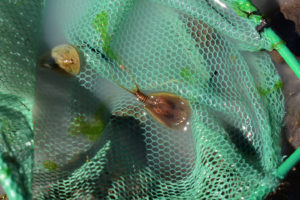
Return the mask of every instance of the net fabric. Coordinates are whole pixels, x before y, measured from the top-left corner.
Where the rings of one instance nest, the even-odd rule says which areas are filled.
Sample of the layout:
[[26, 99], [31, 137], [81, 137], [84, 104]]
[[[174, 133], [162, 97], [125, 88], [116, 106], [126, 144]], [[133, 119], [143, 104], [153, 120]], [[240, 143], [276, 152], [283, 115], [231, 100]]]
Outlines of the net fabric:
[[[39, 45], [36, 41], [38, 35], [41, 9], [41, 4], [36, 1], [36, 3], [32, 3], [25, 1], [2, 1], [0, 4], [1, 8], [0, 19], [0, 32], [1, 38], [0, 43], [1, 47], [0, 50], [1, 59], [0, 63], [1, 67], [0, 82], [1, 91], [32, 99], [34, 95], [35, 69], [38, 56], [37, 51]], [[20, 81], [16, 81], [17, 78]]]
[[[64, 40], [77, 48], [84, 61], [80, 74], [75, 77], [65, 76], [40, 67], [37, 73], [34, 113], [33, 111], [35, 149], [32, 193], [34, 199], [228, 199], [247, 199], [261, 184], [267, 184], [272, 188], [278, 184], [271, 174], [280, 162], [279, 132], [284, 111], [280, 79], [270, 58], [266, 53], [252, 51], [270, 48], [270, 43], [257, 33], [254, 25], [243, 18], [235, 15], [230, 7], [233, 1], [224, 1], [225, 8], [213, 1], [178, 1], [166, 0], [78, 1], [52, 1], [55, 10], [60, 10], [67, 19], [62, 25]], [[192, 116], [189, 129], [185, 131], [176, 131], [166, 127], [153, 118], [133, 95], [120, 88], [117, 83], [132, 90], [135, 86], [129, 72], [120, 68], [120, 64], [126, 66], [133, 75], [140, 89], [147, 94], [154, 92], [170, 92], [188, 100], [192, 109]], [[11, 84], [9, 79], [12, 88], [19, 90], [21, 86]], [[37, 55], [28, 56], [36, 61]], [[45, 9], [51, 3], [45, 2]]]
[[8, 171], [7, 176], [11, 176], [13, 181], [17, 183], [20, 188], [15, 188], [17, 193], [20, 193], [23, 197], [27, 198], [31, 198], [31, 189], [33, 166], [33, 133], [27, 118], [26, 115], [28, 115], [29, 111], [25, 109], [21, 103], [21, 99], [18, 97], [6, 94], [0, 93], [0, 121], [1, 119], [0, 128], [0, 139], [1, 147], [0, 145], [1, 158], [6, 164], [10, 170]]
[[[6, 191], [9, 197], [30, 199], [32, 194], [31, 188], [33, 167], [33, 142], [32, 107], [34, 98], [35, 78], [35, 72], [38, 55], [37, 53], [39, 44], [36, 41], [40, 29], [39, 25], [41, 16], [41, 5], [38, 0], [35, 3], [27, 1], [1, 1], [0, 4], [0, 93], [0, 151], [1, 161], [6, 162], [4, 168], [9, 167], [5, 174], [1, 174], [1, 183], [7, 184], [5, 188], [11, 187], [12, 191]], [[6, 176], [10, 180], [5, 180]]]

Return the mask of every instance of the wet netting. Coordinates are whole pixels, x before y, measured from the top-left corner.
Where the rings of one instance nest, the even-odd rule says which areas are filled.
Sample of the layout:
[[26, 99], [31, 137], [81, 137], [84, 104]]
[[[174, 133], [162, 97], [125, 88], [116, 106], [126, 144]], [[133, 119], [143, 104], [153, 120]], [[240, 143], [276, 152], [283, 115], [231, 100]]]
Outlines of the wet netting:
[[[280, 132], [284, 113], [284, 104], [281, 89], [282, 83], [269, 54], [260, 50], [273, 48], [271, 43], [256, 31], [256, 26], [244, 16], [235, 14], [236, 4], [231, 0], [101, 0], [62, 0], [40, 1], [13, 0], [0, 2], [0, 108], [0, 147], [2, 159], [10, 169], [5, 174], [17, 183], [18, 190], [25, 199], [173, 199], [248, 199], [262, 185], [273, 189], [280, 183], [272, 174], [281, 162]], [[152, 93], [171, 94], [189, 105], [181, 111], [187, 114], [188, 121], [183, 128], [173, 128], [164, 123], [172, 114], [166, 114], [166, 119], [160, 119], [132, 94], [125, 89], [132, 90], [136, 88], [135, 81], [140, 91], [151, 96]], [[80, 72], [75, 75], [68, 75], [40, 65], [40, 57], [55, 46], [68, 43], [77, 49], [80, 57]]]

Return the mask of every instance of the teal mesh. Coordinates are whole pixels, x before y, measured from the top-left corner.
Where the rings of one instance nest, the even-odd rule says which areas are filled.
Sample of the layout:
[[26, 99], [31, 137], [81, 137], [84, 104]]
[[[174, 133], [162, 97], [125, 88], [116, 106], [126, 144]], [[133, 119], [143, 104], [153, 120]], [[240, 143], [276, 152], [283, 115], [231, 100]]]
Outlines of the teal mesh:
[[38, 53], [39, 43], [36, 42], [39, 36], [41, 12], [41, 4], [24, 1], [9, 1], [0, 1], [0, 97], [0, 160], [6, 164], [0, 165], [0, 183], [6, 191], [7, 194], [10, 199], [31, 199], [32, 193], [33, 169], [33, 152], [34, 148], [32, 108], [34, 100], [35, 80], [36, 65], [38, 58]]
[[[22, 169], [12, 168], [12, 172], [21, 190], [37, 199], [248, 199], [259, 188], [266, 185], [272, 190], [280, 183], [272, 174], [281, 162], [280, 132], [284, 113], [284, 104], [281, 89], [282, 83], [269, 54], [260, 50], [271, 49], [271, 43], [257, 32], [253, 23], [243, 16], [236, 15], [234, 1], [184, 0], [180, 1], [166, 0], [97, 0], [31, 1], [0, 2], [0, 11], [1, 54], [0, 88], [3, 94], [1, 98], [1, 123], [9, 120], [9, 127], [16, 127], [8, 133], [25, 149], [13, 148], [14, 144], [6, 144], [4, 139], [0, 140], [1, 150], [12, 154]], [[131, 89], [136, 88], [129, 72], [131, 72], [141, 90], [147, 94], [155, 92], [170, 92], [189, 101], [192, 111], [189, 130], [177, 131], [165, 126], [157, 121], [134, 96], [119, 86]], [[37, 65], [39, 57], [60, 43], [69, 43], [78, 49], [82, 63], [80, 73], [76, 76], [68, 76]], [[51, 12], [56, 24], [52, 29], [47, 21]], [[34, 160], [31, 152], [34, 138]], [[126, 66], [129, 70], [121, 70], [120, 65]], [[27, 180], [25, 186], [19, 180]]]

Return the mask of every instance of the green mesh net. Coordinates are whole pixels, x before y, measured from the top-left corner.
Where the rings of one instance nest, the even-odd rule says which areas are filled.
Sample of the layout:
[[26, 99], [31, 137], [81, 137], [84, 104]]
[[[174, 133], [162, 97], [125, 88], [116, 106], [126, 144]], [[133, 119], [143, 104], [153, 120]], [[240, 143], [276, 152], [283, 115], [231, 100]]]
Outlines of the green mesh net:
[[[2, 158], [12, 170], [9, 174], [17, 184], [24, 198], [43, 199], [248, 199], [263, 184], [272, 189], [279, 184], [273, 173], [281, 162], [280, 133], [284, 109], [280, 78], [269, 55], [259, 50], [271, 48], [271, 43], [257, 32], [254, 24], [242, 15], [236, 15], [234, 1], [184, 0], [180, 1], [168, 0], [70, 0], [34, 1], [0, 1], [0, 65], [0, 122], [1, 126], [0, 147]], [[119, 85], [131, 90], [135, 88], [132, 75], [142, 92], [149, 94], [156, 92], [169, 92], [187, 100], [192, 110], [189, 128], [182, 130], [174, 130], [162, 124], [145, 109], [143, 103], [137, 100], [135, 96], [123, 89]], [[81, 70], [77, 76], [69, 76], [38, 66], [40, 56], [55, 46], [66, 42], [76, 47], [81, 57]], [[127, 66], [128, 70], [122, 70], [121, 65]]]

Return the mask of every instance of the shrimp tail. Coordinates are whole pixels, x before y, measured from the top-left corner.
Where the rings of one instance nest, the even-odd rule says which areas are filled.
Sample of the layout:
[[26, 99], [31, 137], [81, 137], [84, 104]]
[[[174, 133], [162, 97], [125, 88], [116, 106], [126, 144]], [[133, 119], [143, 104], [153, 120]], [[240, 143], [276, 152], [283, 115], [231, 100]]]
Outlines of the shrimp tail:
[[124, 69], [127, 70], [133, 81], [136, 87], [136, 91], [140, 91], [140, 90], [133, 75], [129, 69], [130, 68], [125, 67], [127, 66], [121, 65], [120, 64], [120, 68], [124, 70]]
[[115, 78], [113, 71], [112, 73], [112, 69], [111, 68], [112, 79], [113, 77], [113, 82], [123, 89], [134, 95], [135, 95], [135, 92], [126, 88], [119, 83], [116, 79], [116, 76]]

